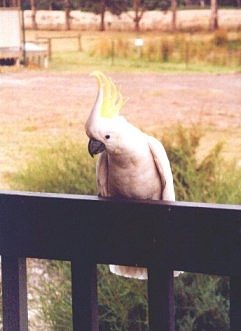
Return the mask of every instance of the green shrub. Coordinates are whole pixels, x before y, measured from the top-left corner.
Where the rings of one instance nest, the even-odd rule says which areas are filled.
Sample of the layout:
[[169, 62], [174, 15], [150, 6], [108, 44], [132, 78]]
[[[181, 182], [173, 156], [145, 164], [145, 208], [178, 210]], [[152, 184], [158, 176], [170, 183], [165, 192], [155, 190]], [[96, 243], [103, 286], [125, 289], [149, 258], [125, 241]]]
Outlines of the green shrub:
[[241, 197], [237, 183], [241, 181], [241, 169], [234, 162], [228, 163], [224, 161], [221, 154], [222, 150], [222, 143], [217, 143], [206, 155], [201, 161], [197, 161], [198, 148], [203, 134], [199, 126], [194, 126], [189, 129], [179, 126], [172, 133], [164, 137], [163, 142], [168, 154], [173, 171], [175, 188], [177, 199], [181, 201], [206, 202], [212, 203], [241, 204]]
[[49, 145], [41, 148], [34, 153], [32, 159], [28, 161], [24, 167], [17, 173], [9, 177], [9, 181], [11, 188], [30, 191], [50, 192], [80, 194], [96, 194], [95, 177], [95, 162], [89, 157], [86, 146], [79, 142], [67, 138], [63, 138], [55, 144]]
[[223, 315], [220, 313], [218, 309], [208, 309], [210, 310], [204, 312], [198, 316], [194, 322], [192, 331], [218, 331], [216, 330], [223, 331], [228, 331], [229, 328], [228, 328]]
[[213, 41], [213, 43], [217, 46], [221, 46], [226, 45], [228, 41], [228, 37], [227, 32], [225, 29], [219, 29], [214, 32]]
[[116, 331], [135, 330], [146, 331], [148, 330], [147, 309], [147, 298], [146, 281], [141, 281], [133, 279], [128, 279], [110, 274], [108, 266], [99, 266], [98, 271], [98, 292], [99, 304], [100, 326], [100, 330], [107, 331], [107, 330]]
[[219, 289], [220, 283], [224, 283], [229, 293], [229, 283], [227, 278], [223, 277], [213, 276], [198, 274], [184, 273], [183, 275], [175, 280], [175, 292], [176, 314], [176, 326], [178, 331], [195, 330], [202, 331], [212, 330], [229, 331], [229, 297], [226, 297]]
[[163, 66], [158, 66], [159, 63], [165, 64], [170, 63], [175, 64], [198, 65], [199, 69], [203, 66], [216, 66], [236, 68], [240, 67], [240, 56], [239, 52], [240, 44], [240, 38], [227, 35], [227, 30], [219, 29], [210, 38], [200, 37], [196, 37], [191, 34], [178, 34], [174, 36], [167, 35], [159, 37], [155, 35], [151, 37], [147, 34], [143, 35], [144, 44], [143, 47], [134, 47], [134, 39], [132, 35], [124, 35], [114, 39], [105, 37], [91, 40], [91, 45], [87, 52], [87, 57], [90, 56], [92, 64], [93, 60], [102, 62], [112, 58], [112, 64], [136, 67], [143, 65], [148, 68], [150, 66], [156, 70], [160, 70]]
[[[201, 161], [197, 161], [198, 146], [203, 133], [196, 125], [189, 129], [179, 126], [176, 130], [164, 136], [163, 142], [170, 159], [174, 175], [175, 186], [178, 200], [229, 203], [241, 203], [241, 198], [238, 184], [241, 178], [241, 169], [236, 168], [234, 164], [227, 165], [221, 158], [221, 144], [216, 144]], [[26, 165], [23, 169], [9, 179], [13, 188], [23, 189], [31, 191], [40, 191], [91, 194], [95, 194], [95, 162], [87, 155], [86, 147], [80, 143], [66, 138], [55, 145], [40, 149]], [[175, 280], [176, 316], [177, 330], [185, 331], [205, 325], [207, 331], [207, 320], [214, 315], [215, 325], [222, 330], [228, 330], [228, 296], [229, 286], [226, 278], [198, 275], [185, 273]], [[100, 330], [106, 331], [137, 330], [148, 331], [147, 320], [147, 303], [146, 282], [126, 279], [110, 274], [107, 266], [98, 266], [98, 285], [100, 320]], [[41, 279], [41, 290], [39, 294], [42, 304], [42, 316], [52, 331], [71, 330], [71, 301], [70, 270], [67, 263], [54, 261], [46, 266], [47, 277]]]
[[45, 276], [41, 280], [41, 286], [36, 289], [37, 293], [38, 293], [41, 306], [41, 310], [40, 315], [44, 320], [46, 326], [48, 330], [55, 331], [72, 331], [72, 306], [71, 283], [71, 271], [69, 262], [50, 261], [47, 263], [45, 263]]
[[161, 58], [163, 62], [168, 62], [170, 59], [171, 54], [172, 50], [172, 47], [169, 41], [164, 39], [163, 41], [162, 39], [161, 48]]

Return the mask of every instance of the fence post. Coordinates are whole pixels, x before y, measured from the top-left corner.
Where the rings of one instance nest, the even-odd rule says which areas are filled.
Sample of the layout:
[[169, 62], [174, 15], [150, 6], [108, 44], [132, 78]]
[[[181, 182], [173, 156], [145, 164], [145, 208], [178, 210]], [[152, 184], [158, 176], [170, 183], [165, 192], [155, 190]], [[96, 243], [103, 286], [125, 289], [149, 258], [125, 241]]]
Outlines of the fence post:
[[240, 331], [241, 329], [241, 277], [236, 277], [232, 276], [231, 278], [230, 276], [230, 330], [233, 331]]
[[3, 312], [3, 331], [28, 331], [28, 320], [27, 297], [27, 283], [26, 262], [25, 258], [12, 257], [2, 256], [2, 290]]
[[148, 285], [149, 307], [149, 329], [153, 331], [175, 331], [175, 325], [174, 302], [173, 277], [173, 271], [166, 266], [158, 264], [151, 264], [148, 269]]
[[111, 65], [113, 66], [114, 65], [115, 53], [115, 41], [113, 40], [111, 40]]
[[73, 322], [73, 331], [98, 331], [98, 319], [97, 296], [97, 279], [96, 264], [93, 263], [80, 258], [81, 259], [76, 260], [72, 260], [71, 264], [72, 278], [72, 300]]
[[48, 55], [50, 61], [52, 58], [52, 38], [50, 37], [47, 38], [48, 44]]
[[189, 40], [185, 40], [185, 69], [188, 69], [189, 62], [190, 56], [190, 44]]
[[82, 36], [80, 33], [78, 36], [78, 49], [80, 53], [83, 49], [82, 48]]

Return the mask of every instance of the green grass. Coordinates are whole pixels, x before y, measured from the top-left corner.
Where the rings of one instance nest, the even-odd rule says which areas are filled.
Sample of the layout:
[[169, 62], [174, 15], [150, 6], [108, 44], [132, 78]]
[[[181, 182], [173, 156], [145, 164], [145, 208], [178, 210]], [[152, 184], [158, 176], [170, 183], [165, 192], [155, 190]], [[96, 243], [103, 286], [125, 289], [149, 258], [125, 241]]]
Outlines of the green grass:
[[69, 193], [76, 194], [80, 193], [85, 194], [96, 194], [94, 173], [95, 175], [95, 162], [88, 154], [85, 146], [80, 142], [78, 142], [67, 137], [62, 137], [54, 144], [45, 145], [33, 152], [32, 150], [32, 156], [21, 169], [14, 174], [6, 174], [6, 180], [9, 181], [11, 188], [20, 190], [62, 193]]
[[[43, 31], [39, 32], [27, 31], [27, 40], [34, 40], [37, 36], [48, 37], [58, 37], [58, 39], [52, 39], [52, 59], [50, 62], [50, 70], [59, 71], [82, 72], [88, 72], [94, 69], [105, 70], [110, 67], [111, 71], [146, 72], [168, 72], [183, 73], [194, 72], [225, 73], [241, 71], [241, 60], [240, 56], [241, 40], [240, 32], [228, 32], [225, 30], [221, 29], [214, 33], [188, 33], [186, 32], [173, 34], [169, 33], [146, 32], [139, 35], [144, 41], [144, 45], [141, 50], [134, 46], [134, 41], [137, 36], [132, 32], [116, 32], [106, 31], [102, 33], [96, 31], [86, 32], [82, 31], [80, 39], [76, 38], [67, 39], [64, 37], [74, 36], [78, 36], [79, 32], [71, 31]], [[79, 51], [79, 46], [81, 46], [82, 51]]]
[[78, 52], [57, 52], [53, 54], [49, 69], [54, 71], [63, 72], [67, 71], [72, 72], [87, 73], [96, 69], [104, 71], [108, 70], [108, 68], [113, 72], [153, 72], [194, 73], [192, 72], [209, 73], [229, 73], [241, 71], [241, 66], [230, 66], [203, 64], [191, 64], [168, 62], [151, 62], [141, 58], [137, 59], [111, 58], [105, 58], [90, 56], [84, 53]]

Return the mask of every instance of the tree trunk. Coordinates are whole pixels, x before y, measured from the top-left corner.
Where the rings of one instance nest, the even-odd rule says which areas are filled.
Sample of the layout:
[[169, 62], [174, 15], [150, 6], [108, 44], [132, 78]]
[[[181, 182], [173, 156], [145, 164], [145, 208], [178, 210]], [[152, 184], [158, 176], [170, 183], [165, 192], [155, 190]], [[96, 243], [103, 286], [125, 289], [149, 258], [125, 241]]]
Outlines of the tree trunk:
[[37, 30], [38, 26], [37, 28], [36, 17], [37, 9], [36, 4], [36, 0], [32, 0], [30, 1], [31, 9], [31, 14], [32, 24], [32, 28], [33, 30]]
[[140, 23], [139, 25], [140, 20], [138, 16], [135, 16], [134, 20], [135, 26], [135, 31], [138, 32], [140, 31]]
[[217, 29], [218, 29], [218, 1], [216, 0], [211, 0], [211, 9], [210, 26], [210, 30], [213, 31]]
[[140, 13], [141, 7], [140, 9], [141, 3], [140, 5], [140, 0], [133, 0], [134, 19], [135, 27], [135, 31], [138, 32], [140, 31], [140, 24], [139, 24], [141, 19], [143, 15], [143, 14], [142, 10]]
[[[16, 0], [12, 1], [12, 6], [15, 7], [20, 7], [20, 0]], [[6, 5], [6, 0], [4, 3], [3, 1], [3, 6]]]
[[70, 0], [65, 0], [65, 28], [66, 30], [70, 30], [70, 13], [71, 5]]
[[177, 1], [175, 0], [171, 0], [171, 4], [172, 16], [172, 24], [171, 28], [172, 32], [175, 32], [176, 30], [176, 22], [177, 6]]
[[106, 4], [106, 0], [101, 0], [100, 7], [100, 14], [101, 18], [100, 27], [100, 31], [105, 31], [105, 16]]

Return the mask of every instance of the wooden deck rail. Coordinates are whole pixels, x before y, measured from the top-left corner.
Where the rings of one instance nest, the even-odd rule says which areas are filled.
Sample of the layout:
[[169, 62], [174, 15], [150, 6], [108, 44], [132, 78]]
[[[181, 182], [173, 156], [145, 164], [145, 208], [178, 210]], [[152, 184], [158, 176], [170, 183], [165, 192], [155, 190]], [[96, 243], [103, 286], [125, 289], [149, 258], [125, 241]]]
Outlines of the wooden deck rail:
[[28, 327], [27, 310], [26, 258], [58, 259], [72, 261], [73, 331], [98, 331], [96, 280], [96, 263], [108, 264], [139, 265], [148, 267], [149, 321], [150, 331], [174, 331], [173, 270], [180, 270], [230, 276], [231, 291], [230, 296], [230, 318], [232, 331], [241, 331], [241, 207], [237, 206], [184, 203], [163, 203], [156, 201], [133, 201], [102, 199], [96, 197], [52, 194], [39, 194], [12, 192], [0, 192], [0, 253], [2, 257], [3, 317], [3, 331], [26, 331]]

